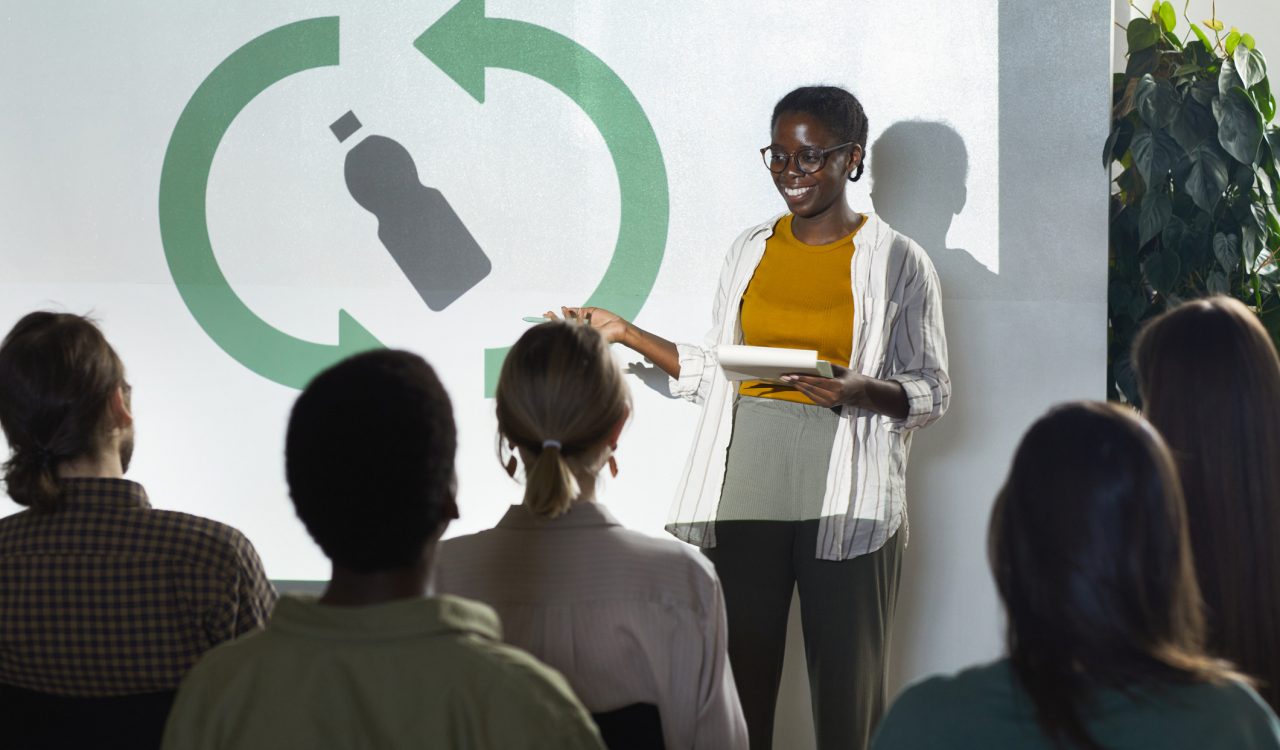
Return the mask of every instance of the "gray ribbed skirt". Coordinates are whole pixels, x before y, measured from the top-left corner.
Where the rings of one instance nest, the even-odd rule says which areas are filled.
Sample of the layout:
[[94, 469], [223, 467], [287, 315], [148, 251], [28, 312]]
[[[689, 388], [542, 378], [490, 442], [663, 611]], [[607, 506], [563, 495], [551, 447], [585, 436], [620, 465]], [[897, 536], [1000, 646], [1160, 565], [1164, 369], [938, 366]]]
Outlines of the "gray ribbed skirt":
[[726, 474], [717, 515], [717, 521], [740, 520], [802, 521], [820, 519], [830, 457], [839, 418], [831, 408], [767, 398], [743, 397], [736, 402], [733, 433], [728, 452]]

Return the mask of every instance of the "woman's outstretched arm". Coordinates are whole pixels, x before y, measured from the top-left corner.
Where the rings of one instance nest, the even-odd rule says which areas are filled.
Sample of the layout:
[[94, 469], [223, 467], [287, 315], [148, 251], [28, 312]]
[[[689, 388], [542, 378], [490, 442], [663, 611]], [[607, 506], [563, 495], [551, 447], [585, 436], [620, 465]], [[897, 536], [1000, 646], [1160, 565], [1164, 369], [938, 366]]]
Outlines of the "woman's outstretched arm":
[[[592, 326], [610, 343], [619, 343], [637, 352], [673, 378], [679, 378], [681, 368], [678, 351], [675, 344], [657, 335], [644, 330], [608, 310], [596, 307], [562, 307], [561, 312], [566, 320], [576, 320]], [[558, 317], [549, 310], [547, 315], [552, 318]]]

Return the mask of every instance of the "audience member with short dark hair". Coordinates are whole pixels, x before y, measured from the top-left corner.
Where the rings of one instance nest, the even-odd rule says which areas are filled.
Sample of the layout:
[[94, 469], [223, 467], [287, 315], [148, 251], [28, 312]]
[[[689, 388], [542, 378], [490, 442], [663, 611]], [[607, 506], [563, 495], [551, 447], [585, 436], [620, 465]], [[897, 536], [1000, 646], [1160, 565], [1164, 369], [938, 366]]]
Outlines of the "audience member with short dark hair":
[[1242, 671], [1258, 680], [1258, 690], [1274, 709], [1280, 710], [1280, 359], [1269, 335], [1254, 313], [1238, 301], [1224, 296], [1188, 302], [1152, 320], [1135, 342], [1134, 363], [1145, 414], [1170, 446], [1184, 489], [1194, 561], [1207, 612], [1209, 650], [1235, 663]]
[[276, 595], [251, 544], [237, 530], [205, 518], [152, 508], [142, 485], [124, 478], [132, 456], [134, 434], [130, 390], [121, 361], [96, 325], [82, 316], [39, 311], [22, 317], [0, 345], [0, 422], [12, 454], [3, 469], [8, 496], [27, 509], [0, 520], [0, 720], [8, 747], [157, 747], [175, 687], [205, 650], [263, 625]]
[[265, 630], [216, 649], [198, 663], [180, 689], [166, 732], [164, 746], [172, 750], [194, 750], [305, 747], [572, 749], [602, 747], [594, 724], [561, 677], [528, 655], [502, 643], [498, 620], [489, 607], [453, 596], [427, 596], [437, 543], [456, 511], [454, 469], [456, 434], [450, 401], [431, 367], [418, 356], [399, 351], [376, 351], [354, 356], [317, 375], [298, 399], [290, 417], [286, 441], [286, 475], [297, 514], [332, 564], [332, 577], [321, 598], [282, 597]]
[[1265, 703], [1228, 666], [1205, 653], [1205, 631], [1182, 498], [1173, 461], [1155, 430], [1121, 406], [1085, 402], [1057, 407], [1032, 426], [1023, 439], [993, 510], [988, 540], [991, 565], [1007, 614], [1007, 658], [945, 678], [932, 678], [907, 690], [890, 709], [874, 741], [873, 750], [907, 750], [917, 748], [1087, 748], [1091, 750], [1201, 750], [1212, 747], [1251, 750], [1280, 748], [1280, 723]]
[[[720, 583], [710, 562], [691, 547], [626, 529], [596, 500], [596, 478], [607, 464], [617, 470], [612, 454], [631, 407], [629, 389], [602, 336], [588, 325], [551, 321], [528, 330], [507, 354], [495, 397], [500, 438], [518, 454], [526, 482], [523, 504], [511, 506], [495, 529], [444, 542], [437, 579], [441, 589], [490, 603], [503, 619], [506, 640], [560, 670], [599, 722], [609, 747], [665, 747], [669, 750], [746, 748], [747, 730], [727, 656], [726, 615]], [[643, 707], [657, 707], [656, 719], [644, 719]], [[514, 454], [505, 468], [514, 476], [518, 462]], [[640, 739], [646, 728], [654, 731], [653, 739]]]

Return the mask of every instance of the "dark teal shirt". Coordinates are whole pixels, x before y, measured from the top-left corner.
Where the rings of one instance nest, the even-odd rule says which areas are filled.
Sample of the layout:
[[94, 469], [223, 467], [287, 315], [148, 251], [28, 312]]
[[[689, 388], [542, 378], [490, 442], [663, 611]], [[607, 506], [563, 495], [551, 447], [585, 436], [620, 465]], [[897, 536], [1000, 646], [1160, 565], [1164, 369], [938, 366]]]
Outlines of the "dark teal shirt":
[[[1131, 697], [1111, 690], [1101, 694], [1088, 720], [1088, 728], [1095, 740], [1109, 750], [1280, 750], [1280, 721], [1252, 689], [1237, 682], [1175, 685]], [[931, 678], [906, 690], [891, 707], [873, 741], [872, 750], [899, 750], [959, 748], [1015, 748], [1019, 750], [1056, 750], [1036, 722], [1029, 697], [1015, 681], [1007, 659], [989, 665], [968, 669], [954, 676]]]

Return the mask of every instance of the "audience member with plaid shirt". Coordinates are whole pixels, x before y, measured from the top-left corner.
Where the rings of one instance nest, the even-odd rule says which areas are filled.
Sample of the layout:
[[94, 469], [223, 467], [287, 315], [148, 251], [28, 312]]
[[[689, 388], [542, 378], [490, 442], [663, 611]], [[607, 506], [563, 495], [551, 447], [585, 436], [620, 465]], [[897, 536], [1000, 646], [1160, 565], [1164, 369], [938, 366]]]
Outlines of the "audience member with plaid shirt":
[[85, 317], [38, 311], [22, 318], [0, 345], [0, 422], [12, 453], [3, 470], [8, 496], [28, 509], [0, 520], [0, 722], [12, 747], [157, 747], [176, 687], [197, 659], [212, 647], [263, 625], [277, 597], [250, 542], [236, 529], [197, 516], [152, 508], [141, 484], [124, 479], [134, 446], [130, 393], [122, 363], [99, 329]]

